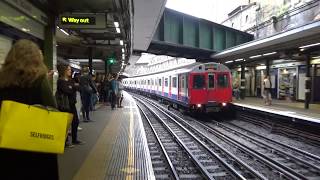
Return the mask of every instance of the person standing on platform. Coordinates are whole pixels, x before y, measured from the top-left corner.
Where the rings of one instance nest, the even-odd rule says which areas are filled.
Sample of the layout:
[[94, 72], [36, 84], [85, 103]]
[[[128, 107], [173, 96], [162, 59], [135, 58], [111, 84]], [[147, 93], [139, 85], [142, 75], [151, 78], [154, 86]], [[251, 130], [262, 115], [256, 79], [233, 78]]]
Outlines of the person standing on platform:
[[69, 104], [69, 108], [68, 112], [72, 113], [73, 114], [73, 118], [71, 126], [72, 144], [76, 145], [80, 145], [84, 143], [83, 142], [78, 140], [78, 128], [79, 122], [78, 113], [76, 107], [76, 93], [78, 89], [79, 91], [79, 87], [75, 85], [75, 81], [71, 78], [72, 73], [71, 72], [71, 67], [67, 65], [58, 65], [57, 67], [59, 74], [59, 78], [57, 82], [57, 92], [60, 93], [65, 94], [68, 98]]
[[272, 100], [271, 97], [271, 88], [272, 86], [269, 76], [265, 76], [263, 83], [264, 85], [264, 100], [266, 105], [271, 105]]
[[93, 84], [91, 77], [89, 74], [89, 69], [90, 68], [87, 67], [83, 68], [83, 73], [79, 79], [80, 87], [80, 91], [82, 104], [84, 117], [84, 122], [89, 122], [91, 121], [90, 116], [90, 109], [91, 99], [92, 93], [97, 93], [97, 90]]
[[123, 95], [123, 90], [124, 88], [122, 83], [122, 79], [120, 78], [119, 77], [117, 82], [118, 84], [117, 102], [117, 104], [118, 108], [122, 108], [123, 106], [122, 107]]
[[240, 88], [239, 90], [240, 86], [238, 78], [235, 78], [235, 80], [233, 86], [234, 95], [237, 101], [238, 100], [240, 99]]
[[115, 106], [117, 102], [116, 103], [117, 99], [118, 87], [117, 79], [117, 75], [115, 74], [114, 74], [110, 82], [111, 86], [111, 95], [110, 93], [111, 99], [111, 107], [113, 111], [115, 107]]
[[[29, 40], [18, 40], [12, 47], [6, 57], [3, 65], [0, 70], [0, 108], [3, 100], [10, 100], [30, 105], [39, 104], [56, 108], [56, 104], [47, 76], [48, 71], [43, 61], [43, 56], [41, 51], [36, 44]], [[0, 149], [0, 163], [1, 161], [0, 179], [29, 179], [38, 180], [42, 179], [51, 180], [55, 180], [59, 179], [57, 155], [50, 153], [43, 153], [24, 151], [9, 149]], [[22, 122], [25, 119], [21, 119]]]

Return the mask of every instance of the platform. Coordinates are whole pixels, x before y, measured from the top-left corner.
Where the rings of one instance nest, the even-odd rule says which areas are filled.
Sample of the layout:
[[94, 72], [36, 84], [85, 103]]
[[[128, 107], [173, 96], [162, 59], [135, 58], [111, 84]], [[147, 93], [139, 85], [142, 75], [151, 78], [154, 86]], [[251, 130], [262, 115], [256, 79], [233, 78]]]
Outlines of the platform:
[[92, 180], [127, 179], [155, 179], [153, 171], [146, 138], [140, 115], [132, 98], [129, 94], [125, 93], [124, 94], [123, 108], [117, 108], [112, 111], [110, 106], [102, 106], [92, 113], [92, 118], [96, 122], [84, 123], [79, 124], [84, 129], [79, 132], [79, 139], [86, 142], [84, 145], [78, 145], [73, 148], [68, 148], [63, 155], [59, 155], [59, 172], [61, 180]]
[[318, 123], [320, 123], [320, 104], [310, 104], [310, 108], [308, 109], [304, 109], [304, 104], [305, 103], [301, 102], [282, 100], [272, 100], [272, 105], [268, 106], [264, 104], [264, 100], [261, 98], [251, 97], [247, 97], [243, 100], [237, 100], [233, 99], [233, 103], [234, 105], [266, 112], [272, 113], [280, 115], [294, 118], [313, 122]]

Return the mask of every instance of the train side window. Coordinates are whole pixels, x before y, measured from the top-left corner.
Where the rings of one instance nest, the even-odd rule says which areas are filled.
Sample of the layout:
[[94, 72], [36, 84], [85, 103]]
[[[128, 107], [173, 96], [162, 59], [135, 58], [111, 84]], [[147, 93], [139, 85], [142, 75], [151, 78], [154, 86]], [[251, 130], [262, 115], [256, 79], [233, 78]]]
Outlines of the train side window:
[[184, 74], [181, 78], [181, 88], [186, 88], [184, 87], [185, 85], [185, 81]]
[[177, 86], [177, 77], [173, 77], [172, 80], [172, 87], [176, 88]]
[[193, 89], [201, 89], [205, 87], [205, 79], [204, 75], [194, 75], [193, 78]]
[[208, 88], [214, 88], [215, 84], [214, 83], [214, 74], [208, 74]]
[[168, 78], [165, 78], [165, 87], [168, 87]]
[[224, 87], [222, 88], [228, 87], [228, 78], [227, 74], [219, 74], [218, 77], [218, 86], [220, 87]]

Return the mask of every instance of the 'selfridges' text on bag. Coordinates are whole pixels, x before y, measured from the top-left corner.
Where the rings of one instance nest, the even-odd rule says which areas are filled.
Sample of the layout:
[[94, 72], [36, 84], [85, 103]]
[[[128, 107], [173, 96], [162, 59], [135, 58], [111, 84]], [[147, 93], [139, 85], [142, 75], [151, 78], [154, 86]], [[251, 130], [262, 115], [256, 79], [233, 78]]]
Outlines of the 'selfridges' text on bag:
[[54, 140], [54, 135], [42, 133], [34, 132], [30, 132], [30, 137], [38, 138], [47, 139]]

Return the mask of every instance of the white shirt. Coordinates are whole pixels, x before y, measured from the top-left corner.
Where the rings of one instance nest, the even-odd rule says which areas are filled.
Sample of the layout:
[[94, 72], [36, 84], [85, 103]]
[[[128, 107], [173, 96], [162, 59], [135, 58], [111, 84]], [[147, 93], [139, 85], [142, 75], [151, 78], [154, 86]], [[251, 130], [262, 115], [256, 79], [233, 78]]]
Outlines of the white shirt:
[[264, 79], [264, 88], [271, 88], [271, 83], [269, 79]]

